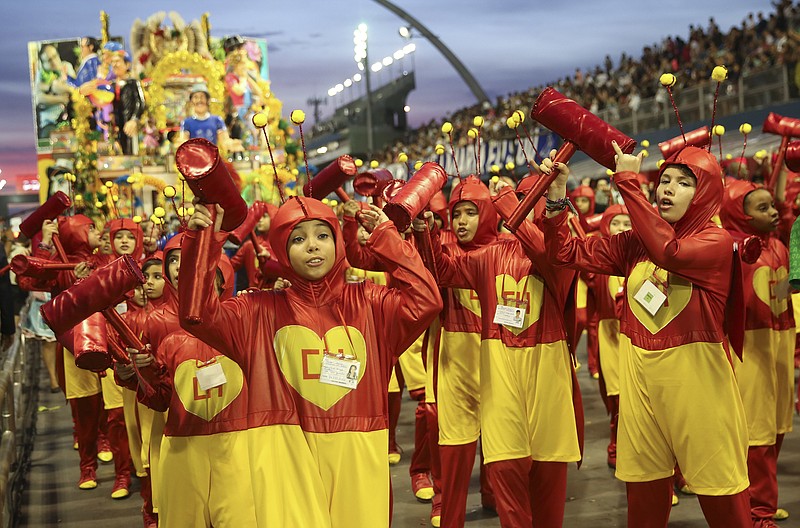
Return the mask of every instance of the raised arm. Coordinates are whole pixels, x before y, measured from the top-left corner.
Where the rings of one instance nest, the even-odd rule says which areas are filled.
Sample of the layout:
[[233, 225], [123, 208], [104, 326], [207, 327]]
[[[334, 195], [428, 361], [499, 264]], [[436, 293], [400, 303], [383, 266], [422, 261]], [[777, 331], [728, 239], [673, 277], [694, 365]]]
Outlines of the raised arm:
[[387, 219], [375, 228], [367, 244], [380, 260], [390, 275], [392, 287], [388, 288], [371, 285], [367, 286], [367, 293], [373, 297], [372, 308], [375, 320], [379, 327], [385, 329], [386, 334], [381, 341], [387, 345], [394, 356], [398, 356], [404, 352], [429, 325], [441, 310], [443, 305], [438, 286], [425, 266], [413, 245], [403, 240], [392, 223]]
[[[179, 301], [179, 316], [181, 327], [193, 335], [234, 360], [241, 365], [249, 361], [251, 354], [255, 352], [249, 344], [248, 336], [252, 335], [252, 329], [247, 326], [256, 319], [252, 300], [255, 294], [238, 297], [221, 302], [215, 288], [216, 272], [223, 246], [227, 237], [227, 233], [218, 231], [224, 211], [217, 205], [217, 216], [216, 225], [212, 222], [207, 208], [201, 204], [196, 204], [195, 213], [190, 220], [181, 247], [181, 268], [188, 271], [179, 275], [178, 287]], [[190, 324], [187, 320], [190, 305], [189, 301], [195, 291], [200, 292], [202, 324]], [[199, 229], [216, 229], [209, 249], [200, 248]]]

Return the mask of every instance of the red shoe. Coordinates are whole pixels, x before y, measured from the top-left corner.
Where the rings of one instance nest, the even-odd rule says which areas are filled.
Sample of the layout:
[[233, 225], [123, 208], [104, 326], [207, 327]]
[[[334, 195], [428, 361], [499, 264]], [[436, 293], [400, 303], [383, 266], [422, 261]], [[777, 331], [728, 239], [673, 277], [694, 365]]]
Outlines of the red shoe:
[[149, 512], [144, 508], [142, 508], [143, 524], [144, 528], [158, 528], [158, 514]]
[[611, 468], [616, 470], [616, 443], [610, 442], [607, 448], [607, 465]]
[[96, 472], [92, 469], [87, 470], [82, 470], [78, 486], [81, 490], [89, 490], [97, 488]]
[[97, 457], [100, 461], [104, 463], [110, 463], [113, 459], [113, 454], [111, 450], [110, 444], [107, 438], [103, 436], [101, 438], [99, 435], [97, 443], [97, 450], [98, 452]]
[[118, 475], [115, 480], [111, 495], [112, 499], [122, 499], [126, 498], [130, 496], [130, 475]]
[[411, 480], [412, 490], [417, 500], [421, 502], [429, 502], [433, 499], [434, 491], [431, 481], [427, 473], [418, 473], [411, 476]]
[[441, 525], [441, 514], [442, 504], [441, 495], [437, 495], [432, 501], [431, 520], [431, 525], [435, 528], [439, 528]]

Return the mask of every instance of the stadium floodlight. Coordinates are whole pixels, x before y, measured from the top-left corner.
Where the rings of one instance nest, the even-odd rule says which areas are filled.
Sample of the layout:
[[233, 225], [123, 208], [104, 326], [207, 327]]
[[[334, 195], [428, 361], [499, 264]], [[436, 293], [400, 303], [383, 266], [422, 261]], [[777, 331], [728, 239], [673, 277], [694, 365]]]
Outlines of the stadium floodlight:
[[399, 51], [394, 52], [392, 56], [395, 60], [399, 60], [403, 58], [405, 55], [405, 53], [401, 50], [397, 50]]
[[383, 65], [384, 66], [388, 66], [392, 64], [393, 62], [393, 61], [392, 57], [386, 57], [381, 61]]
[[358, 66], [357, 64], [359, 70], [364, 71], [365, 69], [363, 62], [358, 62]]
[[361, 23], [357, 28], [359, 31], [365, 34], [366, 34], [368, 30], [368, 26], [364, 23]]
[[377, 72], [381, 70], [383, 66], [382, 63], [378, 62], [376, 62], [371, 66], [371, 70], [374, 72]]
[[343, 84], [345, 88], [350, 87], [353, 83], [353, 81], [352, 80], [348, 78], [343, 83]]
[[337, 93], [335, 88], [330, 88], [327, 93], [328, 93], [328, 96], [331, 97], [335, 96], [336, 94]]
[[403, 38], [405, 39], [409, 39], [412, 37], [411, 28], [406, 26], [401, 26], [398, 30], [399, 35]]
[[410, 43], [403, 47], [403, 51], [405, 54], [409, 54], [414, 52], [416, 48], [415, 44], [414, 43]]
[[362, 79], [362, 77], [360, 73], [356, 73], [353, 77], [353, 81], [356, 82], [360, 82]]
[[340, 83], [336, 85], [336, 91], [339, 92], [343, 91], [344, 87], [342, 83]]
[[409, 105], [405, 105], [403, 108], [404, 112], [408, 113], [409, 111], [410, 113], [411, 107]]

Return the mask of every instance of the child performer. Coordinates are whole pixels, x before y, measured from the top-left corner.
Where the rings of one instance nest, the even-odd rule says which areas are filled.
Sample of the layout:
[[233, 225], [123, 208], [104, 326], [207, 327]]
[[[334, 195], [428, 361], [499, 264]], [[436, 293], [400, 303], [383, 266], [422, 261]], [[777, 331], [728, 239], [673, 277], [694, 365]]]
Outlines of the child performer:
[[[619, 341], [620, 315], [622, 307], [625, 278], [601, 274], [586, 274], [586, 280], [595, 300], [594, 304], [597, 321], [597, 331], [600, 371], [602, 376], [601, 390], [606, 391], [602, 396], [610, 416], [610, 438], [607, 450], [607, 462], [609, 467], [616, 468], [616, 451], [619, 405]], [[599, 225], [602, 237], [610, 237], [631, 229], [630, 215], [624, 205], [615, 204], [608, 207], [604, 212]]]
[[[445, 308], [442, 320], [442, 342], [438, 364], [438, 388], [436, 399], [438, 406], [439, 436], [438, 440], [442, 474], [442, 506], [441, 527], [463, 527], [465, 520], [467, 495], [480, 431], [480, 358], [481, 306], [475, 290], [464, 288], [450, 288], [445, 291]], [[452, 256], [467, 254], [495, 242], [497, 238], [498, 215], [493, 208], [488, 188], [477, 178], [469, 176], [454, 190], [449, 202], [449, 213], [456, 242], [443, 245], [443, 251]], [[489, 494], [482, 464], [481, 469], [481, 486], [482, 496]]]
[[[184, 247], [185, 257], [199, 273], [189, 281], [180, 281], [181, 311], [187, 309], [193, 287], [201, 288], [202, 324], [185, 328], [241, 365], [249, 386], [265, 386], [277, 392], [276, 378], [289, 383], [289, 393], [296, 403], [305, 440], [287, 437], [293, 444], [271, 446], [277, 461], [282, 461], [281, 474], [283, 481], [293, 482], [312, 471], [322, 478], [324, 495], [303, 494], [303, 509], [312, 497], [326, 504], [331, 528], [389, 526], [390, 475], [386, 460], [388, 383], [394, 363], [438, 313], [442, 305], [437, 286], [411, 244], [404, 242], [383, 213], [368, 211], [362, 213], [375, 227], [367, 246], [382, 259], [384, 267], [391, 274], [394, 288], [381, 287], [370, 282], [346, 283], [345, 275], [347, 265], [339, 222], [331, 208], [314, 199], [293, 197], [278, 210], [270, 231], [271, 246], [292, 287], [277, 291], [261, 291], [222, 302], [213, 294], [213, 275], [224, 232], [219, 234], [211, 252], [213, 263], [196, 262], [197, 240], [190, 230]], [[189, 225], [190, 229], [212, 227], [217, 231], [224, 213], [218, 205], [216, 224], [211, 221], [208, 209], [199, 203]], [[304, 444], [308, 446], [316, 464], [309, 467], [308, 460], [293, 454]], [[350, 365], [357, 365], [358, 381], [345, 379]]]
[[748, 465], [750, 504], [751, 515], [755, 526], [768, 528], [775, 525], [772, 520], [778, 505], [777, 459], [785, 432], [791, 431], [794, 390], [794, 366], [795, 324], [788, 282], [789, 255], [787, 247], [779, 240], [777, 234], [780, 218], [770, 192], [747, 181], [729, 179], [720, 215], [725, 229], [760, 237], [763, 243], [761, 255], [754, 264], [743, 264], [746, 310], [745, 336], [742, 363], [734, 362], [738, 384], [745, 410], [749, 433]]
[[[241, 370], [234, 362], [180, 329], [165, 337], [159, 345], [158, 360], [139, 369], [153, 390], [145, 390], [140, 385], [138, 395], [140, 401], [159, 412], [168, 412], [159, 458], [159, 520], [165, 526], [258, 526], [252, 490], [246, 430], [248, 419], [247, 387]], [[217, 291], [223, 298], [230, 298], [234, 288], [234, 274], [228, 258], [222, 256], [218, 270]], [[134, 376], [133, 367], [118, 367], [119, 375]], [[212, 379], [221, 373], [224, 379]]]
[[[667, 159], [660, 169], [656, 211], [642, 194], [637, 179], [642, 156], [624, 155], [615, 143], [618, 164], [614, 179], [628, 209], [634, 230], [612, 237], [571, 238], [565, 221], [567, 167], [562, 163], [554, 164], [560, 174], [549, 189], [547, 218], [543, 223], [550, 256], [555, 262], [587, 271], [627, 277], [620, 340], [620, 410], [616, 476], [626, 482], [628, 498], [628, 527], [666, 527], [671, 506], [672, 476], [677, 460], [690, 487], [696, 492], [710, 528], [751, 528], [747, 490], [747, 431], [744, 411], [725, 341], [725, 314], [734, 267], [733, 242], [730, 235], [710, 221], [718, 209], [723, 191], [721, 170], [715, 158], [705, 150], [689, 146]], [[543, 165], [549, 170], [554, 166], [548, 158]]]
[[[542, 233], [531, 223], [527, 221], [519, 231], [525, 231], [524, 245], [516, 240], [501, 240], [477, 250], [454, 256], [443, 254], [438, 235], [433, 232], [432, 243], [440, 284], [444, 287], [473, 289], [478, 295], [482, 317], [480, 367], [481, 442], [489, 478], [502, 526], [532, 526], [535, 520], [537, 526], [562, 526], [566, 496], [567, 463], [581, 459], [578, 425], [572, 398], [578, 395], [564, 328], [563, 313], [575, 274], [568, 270], [560, 270], [547, 263]], [[508, 188], [495, 199], [495, 209], [501, 212], [509, 208], [501, 202], [517, 200]], [[521, 312], [521, 324], [513, 320], [518, 308]], [[417, 221], [414, 229], [425, 228]]]

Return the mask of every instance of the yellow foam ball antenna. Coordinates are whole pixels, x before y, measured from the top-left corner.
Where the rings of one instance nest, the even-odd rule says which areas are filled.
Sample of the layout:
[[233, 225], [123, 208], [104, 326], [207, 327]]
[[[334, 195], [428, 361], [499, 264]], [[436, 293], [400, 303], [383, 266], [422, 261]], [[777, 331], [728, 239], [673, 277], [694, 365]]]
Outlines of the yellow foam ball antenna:
[[136, 215], [132, 217], [132, 221], [137, 224], [141, 223], [142, 222], [142, 218], [140, 215]]
[[470, 128], [468, 131], [468, 137], [471, 139], [476, 139], [478, 136], [478, 130], [475, 128]]
[[83, 196], [79, 194], [74, 197], [75, 202], [82, 202], [83, 200]]
[[505, 165], [506, 170], [511, 171], [513, 171], [515, 168], [515, 164], [512, 162], [507, 162]]
[[194, 214], [195, 212], [195, 208], [193, 207], [189, 207], [187, 211], [187, 214], [190, 216]]
[[164, 208], [159, 206], [154, 209], [154, 215], [159, 218], [163, 218], [166, 214], [166, 212]]
[[363, 166], [363, 160], [357, 158], [354, 160], [355, 166], [359, 168]]
[[338, 205], [338, 201], [334, 199], [333, 199], [329, 201], [329, 205], [332, 207], [336, 207]]
[[441, 155], [444, 154], [445, 150], [444, 146], [440, 144], [437, 144], [435, 147], [435, 152], [437, 155]]
[[525, 121], [525, 114], [523, 111], [519, 110], [515, 110], [512, 116], [517, 122], [521, 124]]
[[755, 158], [758, 159], [763, 159], [767, 157], [767, 151], [764, 149], [757, 151], [754, 155]]
[[290, 117], [292, 122], [296, 124], [300, 124], [304, 123], [305, 119], [305, 113], [301, 110], [295, 110], [291, 112]]
[[111, 181], [106, 181], [105, 184], [106, 187], [110, 189], [111, 188], [113, 187], [114, 183]]
[[725, 158], [726, 160], [730, 160], [734, 158], [733, 157], [732, 154], [728, 153], [730, 154], [726, 154]]
[[180, 207], [177, 209], [177, 213], [180, 217], [184, 217], [186, 212], [185, 208], [184, 207]]
[[664, 163], [666, 161], [663, 159], [662, 159], [657, 162], [657, 168], [659, 168], [659, 170]]
[[371, 160], [370, 163], [370, 168], [375, 169], [379, 167], [379, 162], [376, 160]]
[[117, 195], [113, 195], [112, 193], [112, 201], [116, 203], [119, 199], [119, 196]]
[[99, 209], [100, 208], [102, 208], [104, 204], [100, 201], [96, 201], [95, 203], [95, 207]]
[[268, 119], [267, 114], [262, 112], [258, 112], [253, 115], [252, 120], [254, 126], [258, 128], [262, 128], [266, 127], [268, 123]]
[[500, 172], [500, 166], [496, 164], [492, 164], [494, 165], [491, 165], [490, 170], [493, 174], [496, 174]]
[[643, 158], [645, 158], [649, 157], [649, 152], [646, 150], [642, 150], [641, 153]]
[[444, 134], [448, 134], [453, 131], [453, 126], [451, 122], [446, 122], [442, 125], [441, 129]]
[[671, 73], [663, 73], [659, 79], [660, 83], [665, 87], [671, 87], [675, 85], [676, 81], [676, 76]]
[[720, 82], [724, 81], [727, 77], [728, 73], [727, 67], [720, 65], [713, 68], [711, 76], [714, 81]]
[[322, 203], [327, 205], [329, 204], [329, 200], [327, 198], [323, 198], [321, 201]]
[[176, 196], [176, 191], [175, 187], [171, 186], [168, 186], [164, 188], [163, 193], [166, 198], [172, 198]]
[[722, 136], [725, 134], [725, 130], [724, 126], [720, 125], [715, 125], [713, 129], [713, 134], [716, 136]]
[[606, 169], [606, 175], [609, 176], [613, 176], [614, 172], [612, 169]]
[[519, 122], [513, 117], [509, 117], [508, 119], [507, 117], [506, 123], [507, 127], [511, 129], [515, 129], [519, 126]]
[[645, 139], [646, 140], [642, 140], [641, 145], [643, 148], [647, 148], [651, 145], [650, 144], [649, 140]]
[[496, 183], [500, 180], [499, 176], [493, 176], [491, 179], [492, 182]]
[[158, 225], [160, 220], [155, 214], [151, 214], [151, 215], [149, 218], [150, 221], [157, 225], [157, 223]]
[[414, 165], [414, 169], [417, 170], [418, 170], [422, 167], [423, 163], [422, 161], [416, 161]]
[[103, 194], [103, 195], [107, 194], [108, 190], [105, 186], [101, 186], [97, 191], [99, 194]]
[[484, 118], [481, 116], [475, 116], [473, 120], [473, 125], [478, 128], [482, 127], [484, 123]]
[[406, 153], [400, 153], [398, 156], [398, 161], [401, 163], [405, 163], [408, 161], [408, 157]]
[[749, 134], [752, 130], [752, 125], [749, 123], [743, 123], [739, 128], [740, 133], [745, 134]]

